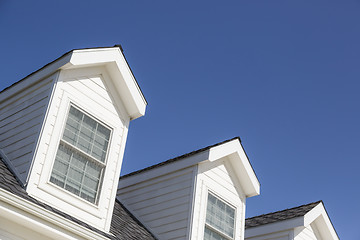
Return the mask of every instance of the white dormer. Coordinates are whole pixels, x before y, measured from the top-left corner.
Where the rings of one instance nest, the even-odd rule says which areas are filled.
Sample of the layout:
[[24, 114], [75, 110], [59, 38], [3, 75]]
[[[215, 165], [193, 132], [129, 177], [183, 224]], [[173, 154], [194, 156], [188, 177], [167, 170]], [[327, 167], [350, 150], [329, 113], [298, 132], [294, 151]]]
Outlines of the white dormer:
[[139, 171], [121, 177], [119, 183], [118, 198], [148, 229], [160, 239], [191, 239], [195, 240], [208, 239], [230, 239], [239, 240], [244, 238], [245, 210], [245, 202], [247, 197], [258, 195], [260, 191], [260, 185], [238, 138], [236, 138], [179, 157]]
[[0, 134], [0, 147], [2, 156], [11, 164], [18, 177], [26, 187], [28, 194], [41, 201], [50, 205], [103, 231], [109, 231], [118, 182], [129, 124], [130, 120], [143, 116], [145, 112], [146, 102], [119, 47], [74, 50], [66, 54], [2, 92], [0, 96], [0, 128], [8, 130]]
[[246, 219], [247, 229], [246, 227], [245, 238], [247, 240], [266, 240], [270, 239], [279, 240], [340, 240], [325, 209], [323, 202], [320, 201], [293, 208], [267, 214]]

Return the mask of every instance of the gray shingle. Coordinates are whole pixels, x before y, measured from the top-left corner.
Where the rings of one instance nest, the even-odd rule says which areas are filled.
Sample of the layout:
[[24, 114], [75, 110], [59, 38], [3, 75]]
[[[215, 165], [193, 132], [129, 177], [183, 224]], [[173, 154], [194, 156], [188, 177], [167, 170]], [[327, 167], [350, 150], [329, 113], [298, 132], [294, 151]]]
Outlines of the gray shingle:
[[22, 188], [8, 167], [0, 157], [0, 188], [1, 188], [22, 198], [26, 200], [36, 204], [41, 207], [57, 214], [76, 223], [104, 236], [110, 239], [118, 239], [122, 240], [129, 239], [129, 240], [142, 239], [146, 240], [155, 239], [151, 233], [127, 210], [125, 208], [119, 201], [115, 201], [113, 216], [110, 231], [111, 234], [106, 233], [95, 228], [65, 213], [59, 210], [37, 200], [28, 195], [26, 191]]
[[123, 179], [127, 177], [131, 176], [159, 167], [175, 162], [194, 155], [205, 151], [209, 149], [220, 145], [234, 140], [237, 139], [240, 143], [241, 145], [241, 141], [240, 137], [236, 137], [217, 143], [200, 149], [198, 150], [193, 151], [189, 153], [184, 154], [180, 156], [167, 160], [151, 166], [129, 173], [120, 177], [120, 179]]
[[311, 203], [292, 208], [279, 211], [249, 218], [248, 217], [245, 221], [245, 229], [259, 226], [271, 223], [273, 223], [290, 219], [303, 216], [315, 207], [320, 203], [322, 203], [322, 201], [319, 201]]

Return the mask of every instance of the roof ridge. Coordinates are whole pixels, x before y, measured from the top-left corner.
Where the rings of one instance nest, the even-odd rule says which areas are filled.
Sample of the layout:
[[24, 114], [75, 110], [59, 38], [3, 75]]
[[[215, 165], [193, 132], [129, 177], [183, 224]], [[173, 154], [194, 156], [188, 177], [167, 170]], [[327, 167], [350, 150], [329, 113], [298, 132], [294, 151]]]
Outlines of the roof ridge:
[[[255, 218], [261, 217], [283, 212], [291, 210], [296, 210], [294, 209], [301, 208], [307, 206], [309, 206], [313, 204], [317, 204], [322, 203], [324, 202], [322, 200], [318, 200], [318, 201], [313, 202], [294, 207], [281, 210], [268, 213], [255, 216], [247, 218], [244, 220], [249, 220]], [[306, 211], [306, 213], [310, 211], [312, 209], [310, 209]]]
[[198, 153], [200, 153], [209, 149], [220, 145], [237, 139], [241, 144], [241, 140], [239, 136], [228, 139], [221, 142], [216, 143], [203, 148], [186, 153], [181, 155], [174, 158], [169, 159], [164, 161], [139, 170], [134, 171], [119, 177], [119, 179], [121, 179], [135, 175], [161, 166], [180, 160], [187, 157], [192, 156]]
[[[95, 47], [79, 48], [75, 48], [66, 52], [52, 61], [46, 64], [34, 71], [17, 81], [8, 86], [3, 89], [0, 90], [0, 93], [2, 93], [14, 86], [31, 76], [45, 68], [55, 62], [62, 58], [68, 54], [72, 53], [73, 51], [80, 50], [98, 49], [107, 48], [119, 48], [121, 51], [123, 55], [124, 55], [122, 46], [119, 44], [115, 44], [117, 45], [111, 46]], [[128, 62], [126, 61], [128, 65], [129, 66]]]

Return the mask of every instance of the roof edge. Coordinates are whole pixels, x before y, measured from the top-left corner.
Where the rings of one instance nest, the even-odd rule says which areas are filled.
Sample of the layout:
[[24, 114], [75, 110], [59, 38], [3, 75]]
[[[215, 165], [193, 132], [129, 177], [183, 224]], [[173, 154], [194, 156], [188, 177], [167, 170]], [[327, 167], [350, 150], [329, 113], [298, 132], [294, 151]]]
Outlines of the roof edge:
[[[0, 102], [1, 102], [7, 99], [35, 83], [61, 69], [67, 69], [97, 65], [106, 65], [107, 69], [114, 79], [120, 79], [120, 81], [114, 81], [115, 87], [125, 105], [131, 120], [135, 119], [144, 115], [147, 104], [148, 104], [142, 91], [124, 54], [121, 45], [116, 45], [111, 47], [102, 47], [90, 48], [74, 49], [69, 51], [18, 81], [0, 91]], [[117, 53], [113, 52], [106, 53], [101, 50], [114, 50], [117, 49]]]
[[124, 175], [119, 178], [120, 180], [123, 179], [127, 178], [131, 176], [139, 174], [150, 170], [156, 168], [175, 162], [183, 159], [203, 152], [210, 149], [211, 148], [215, 147], [228, 142], [232, 141], [236, 139], [241, 143], [241, 141], [240, 137], [235, 137], [230, 139], [229, 139], [200, 149], [189, 152], [179, 156], [150, 166]]
[[[248, 220], [252, 219], [266, 216], [274, 214], [283, 212], [296, 209], [297, 208], [299, 208], [314, 204], [324, 203], [323, 202], [322, 200], [320, 200], [306, 204], [303, 204], [299, 206], [294, 207], [281, 210], [268, 213], [255, 216], [247, 218], [244, 220]], [[307, 211], [307, 212], [311, 210], [311, 209]], [[306, 214], [305, 212], [304, 216]]]

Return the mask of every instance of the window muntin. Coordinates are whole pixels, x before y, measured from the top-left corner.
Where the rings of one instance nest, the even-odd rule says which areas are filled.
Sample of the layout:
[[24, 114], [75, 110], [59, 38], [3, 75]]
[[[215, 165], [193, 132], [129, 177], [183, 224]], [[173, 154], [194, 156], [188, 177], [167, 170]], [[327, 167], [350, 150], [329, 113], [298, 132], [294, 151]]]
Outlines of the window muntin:
[[50, 179], [51, 182], [92, 203], [96, 203], [98, 198], [100, 185], [105, 167], [105, 163], [111, 130], [71, 105], [62, 138], [59, 145]]
[[229, 205], [220, 199], [215, 196], [211, 193], [208, 193], [208, 198], [206, 214], [205, 228], [204, 239], [208, 240], [212, 240], [233, 239], [234, 237], [235, 213], [235, 208]]
[[72, 145], [77, 147], [83, 151], [89, 154], [93, 157], [102, 162], [106, 161], [105, 160], [108, 145], [110, 136], [110, 130], [104, 126], [74, 107], [71, 107], [70, 109], [63, 136], [63, 139]]

